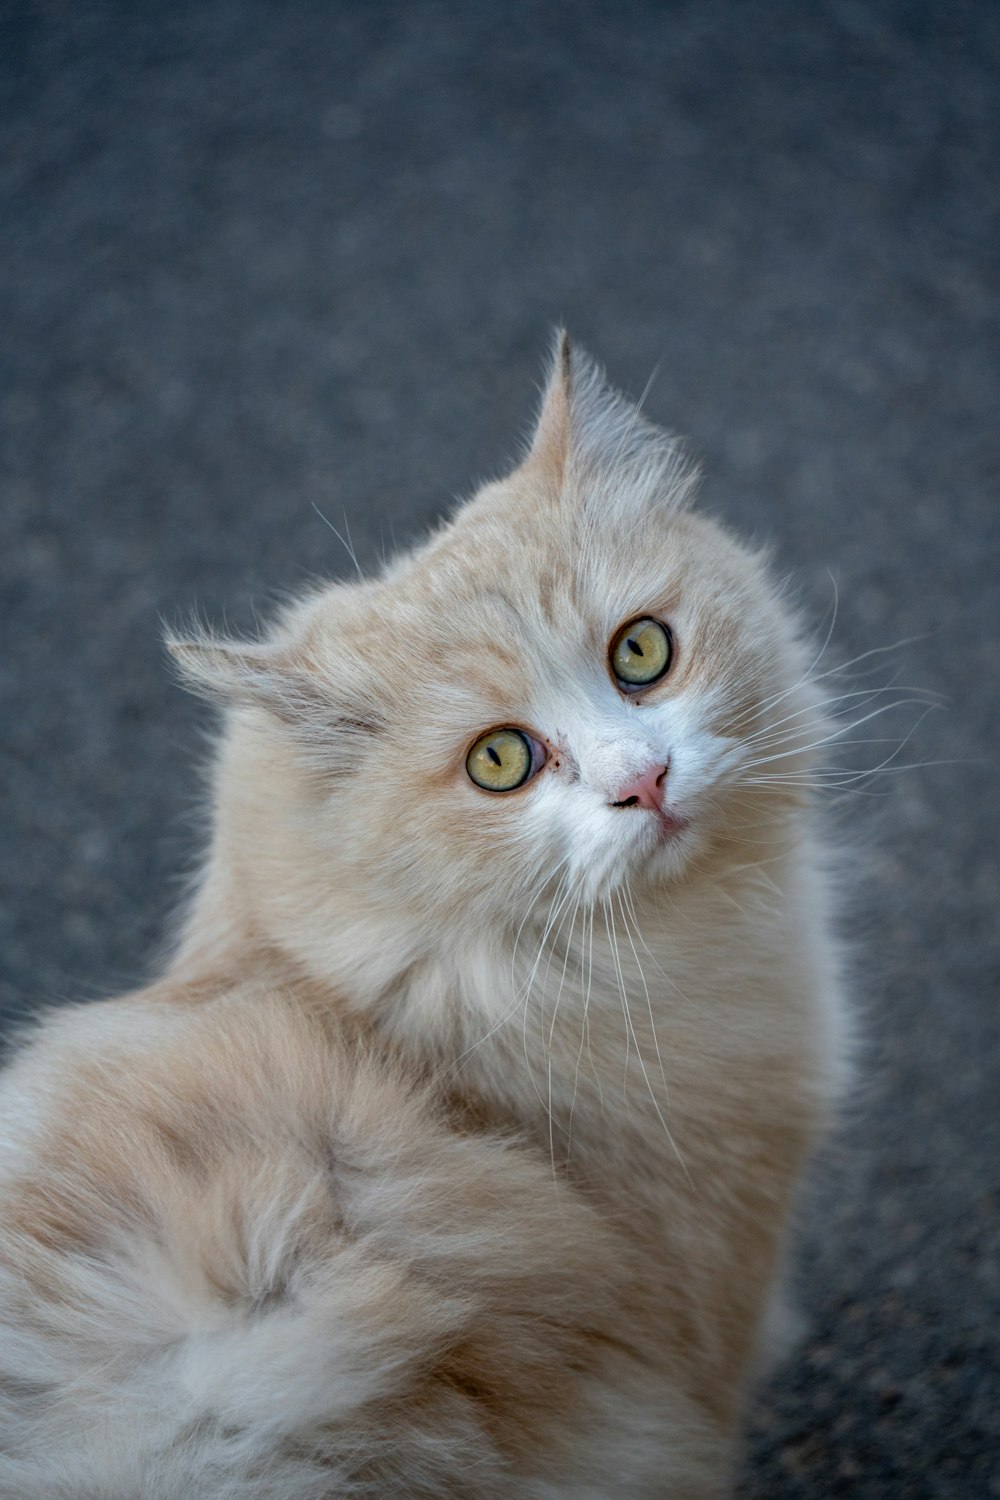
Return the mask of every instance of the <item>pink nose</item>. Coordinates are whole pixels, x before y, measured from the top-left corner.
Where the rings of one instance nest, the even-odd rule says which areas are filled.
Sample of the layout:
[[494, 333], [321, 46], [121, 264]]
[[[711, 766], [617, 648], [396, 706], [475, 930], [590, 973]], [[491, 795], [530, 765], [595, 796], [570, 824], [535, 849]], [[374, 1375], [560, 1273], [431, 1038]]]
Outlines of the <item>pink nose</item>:
[[668, 770], [668, 765], [653, 765], [632, 781], [620, 789], [617, 799], [611, 805], [617, 807], [625, 807], [638, 806], [658, 812], [662, 810], [662, 789]]

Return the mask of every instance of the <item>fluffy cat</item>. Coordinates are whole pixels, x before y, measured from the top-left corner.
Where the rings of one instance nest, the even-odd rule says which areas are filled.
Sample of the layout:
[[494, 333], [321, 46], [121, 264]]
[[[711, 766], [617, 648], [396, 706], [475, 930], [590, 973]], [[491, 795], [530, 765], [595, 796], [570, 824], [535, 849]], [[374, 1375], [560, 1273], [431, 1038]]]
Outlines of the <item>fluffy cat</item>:
[[48, 1015], [0, 1078], [0, 1495], [26, 1500], [330, 1500], [334, 1497], [517, 1497], [521, 1500], [717, 1497], [727, 1491], [744, 1391], [778, 1339], [780, 1258], [796, 1184], [838, 1092], [843, 1027], [821, 847], [809, 796], [811, 748], [825, 732], [796, 625], [760, 558], [690, 507], [694, 479], [678, 450], [560, 337], [531, 448], [515, 473], [482, 489], [430, 540], [371, 580], [326, 587], [288, 609], [262, 643], [175, 639], [170, 646], [188, 680], [228, 706], [215, 769], [212, 849], [165, 975], [140, 993]]

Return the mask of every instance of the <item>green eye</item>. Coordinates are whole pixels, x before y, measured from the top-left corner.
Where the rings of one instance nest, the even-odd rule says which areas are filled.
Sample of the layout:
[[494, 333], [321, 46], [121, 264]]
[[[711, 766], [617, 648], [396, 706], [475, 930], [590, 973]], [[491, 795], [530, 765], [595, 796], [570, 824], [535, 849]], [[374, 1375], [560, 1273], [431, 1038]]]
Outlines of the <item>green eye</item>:
[[480, 787], [491, 792], [507, 792], [520, 787], [530, 777], [533, 767], [532, 746], [524, 732], [511, 728], [501, 728], [489, 732], [476, 741], [467, 755], [466, 767], [471, 780]]
[[672, 655], [672, 641], [669, 631], [656, 620], [647, 617], [638, 619], [623, 627], [613, 639], [610, 652], [611, 667], [617, 680], [626, 687], [638, 687], [650, 685], [663, 676], [670, 666]]

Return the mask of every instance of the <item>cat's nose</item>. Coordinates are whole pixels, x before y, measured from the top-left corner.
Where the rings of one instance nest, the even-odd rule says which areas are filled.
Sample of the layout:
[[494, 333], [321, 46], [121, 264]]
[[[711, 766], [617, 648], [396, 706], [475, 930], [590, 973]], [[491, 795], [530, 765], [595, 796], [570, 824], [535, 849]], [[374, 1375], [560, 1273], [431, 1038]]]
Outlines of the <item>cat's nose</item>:
[[657, 812], [662, 811], [663, 785], [669, 769], [669, 764], [654, 764], [619, 790], [617, 799], [612, 802], [612, 806], [621, 808], [638, 806]]

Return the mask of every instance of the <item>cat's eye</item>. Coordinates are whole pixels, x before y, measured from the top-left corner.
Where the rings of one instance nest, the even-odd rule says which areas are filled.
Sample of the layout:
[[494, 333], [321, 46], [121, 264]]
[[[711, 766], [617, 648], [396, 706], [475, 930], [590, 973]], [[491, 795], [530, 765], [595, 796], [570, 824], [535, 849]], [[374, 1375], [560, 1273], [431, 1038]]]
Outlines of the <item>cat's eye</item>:
[[471, 780], [482, 789], [493, 792], [508, 792], [522, 786], [544, 761], [544, 751], [523, 731], [512, 728], [499, 728], [482, 735], [472, 746], [466, 760], [466, 769]]
[[613, 673], [621, 686], [627, 691], [651, 685], [665, 675], [670, 666], [673, 653], [672, 639], [669, 630], [655, 619], [644, 617], [625, 625], [613, 639], [610, 650], [610, 662]]

